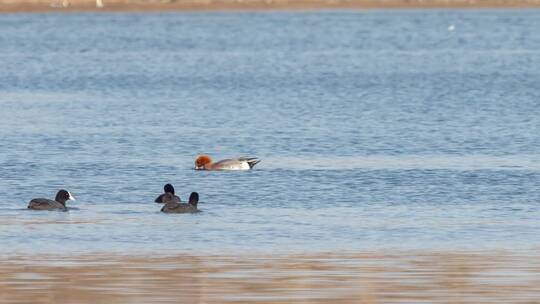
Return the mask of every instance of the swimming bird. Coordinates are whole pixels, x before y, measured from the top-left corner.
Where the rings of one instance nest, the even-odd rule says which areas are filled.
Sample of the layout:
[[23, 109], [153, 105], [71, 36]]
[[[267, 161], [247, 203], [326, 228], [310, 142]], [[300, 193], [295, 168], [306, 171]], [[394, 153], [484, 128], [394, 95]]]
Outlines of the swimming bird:
[[253, 168], [257, 164], [261, 161], [255, 157], [241, 157], [233, 159], [226, 159], [213, 163], [211, 157], [207, 155], [199, 155], [195, 161], [195, 170], [249, 170]]
[[161, 212], [168, 213], [193, 213], [198, 211], [197, 206], [199, 200], [199, 196], [197, 192], [192, 192], [189, 198], [189, 203], [180, 203], [175, 201], [174, 196], [170, 193], [165, 193], [164, 198], [165, 206], [162, 207]]
[[165, 203], [163, 200], [163, 196], [164, 198], [165, 194], [170, 193], [172, 194], [172, 197], [176, 199], [176, 202], [181, 202], [181, 201], [180, 197], [176, 196], [175, 193], [174, 187], [170, 184], [166, 184], [164, 187], [164, 193], [158, 196], [155, 200], [156, 203]]
[[33, 199], [29, 202], [28, 209], [39, 210], [56, 210], [67, 211], [66, 201], [71, 200], [75, 200], [71, 193], [63, 189], [58, 191], [54, 200], [47, 199], [43, 198], [39, 198]]

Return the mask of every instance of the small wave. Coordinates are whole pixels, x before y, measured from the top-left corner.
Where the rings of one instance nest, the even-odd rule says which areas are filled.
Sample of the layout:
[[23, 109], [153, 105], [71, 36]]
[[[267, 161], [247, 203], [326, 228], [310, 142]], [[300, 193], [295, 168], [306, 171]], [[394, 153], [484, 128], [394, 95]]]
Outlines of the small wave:
[[436, 169], [459, 170], [523, 170], [540, 171], [540, 156], [524, 156], [520, 155], [504, 156], [474, 155], [459, 156], [453, 155], [447, 155], [425, 156], [415, 155], [393, 156], [376, 155], [372, 156], [346, 156], [324, 157], [315, 156], [295, 157], [270, 157], [264, 158], [264, 167], [270, 169], [322, 170], [370, 169], [374, 170], [383, 169]]

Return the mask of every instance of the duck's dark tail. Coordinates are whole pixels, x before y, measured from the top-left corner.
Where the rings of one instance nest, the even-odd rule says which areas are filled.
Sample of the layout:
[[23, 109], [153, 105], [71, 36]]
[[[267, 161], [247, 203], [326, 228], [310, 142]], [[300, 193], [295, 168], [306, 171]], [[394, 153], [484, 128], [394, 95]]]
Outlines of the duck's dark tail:
[[199, 199], [199, 194], [196, 192], [192, 192], [189, 198], [189, 204], [194, 206], [196, 207], [198, 203]]
[[250, 167], [250, 169], [252, 168], [262, 160], [257, 159], [259, 158], [253, 157], [240, 157], [239, 160], [242, 161], [246, 161]]

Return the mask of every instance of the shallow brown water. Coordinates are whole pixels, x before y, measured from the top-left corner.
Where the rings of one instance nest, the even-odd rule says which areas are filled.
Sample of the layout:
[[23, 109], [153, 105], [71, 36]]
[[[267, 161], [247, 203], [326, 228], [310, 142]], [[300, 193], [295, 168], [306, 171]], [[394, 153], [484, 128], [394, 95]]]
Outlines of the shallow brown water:
[[408, 252], [392, 255], [381, 253], [299, 255], [261, 256], [189, 256], [185, 255], [151, 258], [136, 256], [104, 255], [61, 258], [55, 257], [4, 257], [0, 262], [0, 303], [249, 303], [540, 303], [540, 260], [537, 254], [500, 252], [492, 253], [427, 253], [421, 254]]

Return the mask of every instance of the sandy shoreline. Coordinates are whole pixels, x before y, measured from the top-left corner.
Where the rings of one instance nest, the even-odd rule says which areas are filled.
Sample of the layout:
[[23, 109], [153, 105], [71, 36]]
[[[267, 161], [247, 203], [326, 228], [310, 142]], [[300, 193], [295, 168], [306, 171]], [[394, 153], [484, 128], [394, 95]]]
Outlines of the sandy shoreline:
[[458, 8], [536, 8], [540, 7], [540, 0], [403, 0], [296, 0], [292, 1], [286, 0], [218, 0], [154, 1], [103, 0], [103, 7], [98, 8], [95, 1], [83, 0], [30, 0], [26, 1], [14, 0], [0, 0], [0, 13], [47, 12], [119, 12], [192, 11], [253, 11], [282, 10], [290, 11], [307, 10], [354, 10], [377, 9], [403, 9]]
[[381, 253], [243, 256], [211, 255], [207, 256], [185, 255], [162, 257], [153, 257], [106, 255], [71, 257], [56, 260], [50, 257], [25, 257], [0, 259], [0, 303], [236, 303], [476, 303], [540, 303], [540, 259], [536, 253], [503, 253], [499, 252], [465, 253], [419, 253], [390, 254]]

